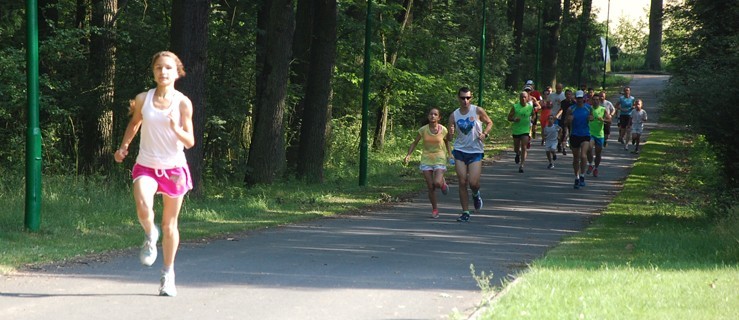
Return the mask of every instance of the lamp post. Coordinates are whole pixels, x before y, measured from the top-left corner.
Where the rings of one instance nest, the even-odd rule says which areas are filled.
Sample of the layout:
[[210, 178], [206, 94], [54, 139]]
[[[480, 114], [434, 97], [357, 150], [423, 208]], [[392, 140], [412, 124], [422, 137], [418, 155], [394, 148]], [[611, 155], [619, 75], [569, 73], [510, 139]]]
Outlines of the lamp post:
[[362, 115], [360, 141], [360, 157], [359, 180], [359, 186], [367, 186], [368, 154], [368, 131], [369, 103], [370, 77], [370, 72], [371, 66], [370, 62], [371, 38], [371, 0], [367, 0], [365, 34], [363, 89], [362, 102]]
[[479, 74], [479, 90], [478, 97], [479, 95], [478, 105], [483, 107], [484, 79], [485, 53], [486, 45], [486, 1], [484, 0], [482, 2], [482, 22], [480, 48]]
[[41, 133], [39, 125], [39, 60], [38, 37], [38, 8], [36, 0], [27, 0], [26, 4], [27, 28], [27, 93], [28, 107], [27, 118], [26, 165], [25, 226], [30, 231], [38, 231], [40, 227], [41, 185]]

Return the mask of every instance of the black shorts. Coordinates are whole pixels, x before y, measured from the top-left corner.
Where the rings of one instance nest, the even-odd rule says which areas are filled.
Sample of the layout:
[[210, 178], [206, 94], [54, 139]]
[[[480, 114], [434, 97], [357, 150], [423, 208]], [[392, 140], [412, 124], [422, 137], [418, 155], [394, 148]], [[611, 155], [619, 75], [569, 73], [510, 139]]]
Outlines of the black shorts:
[[530, 137], [530, 134], [529, 133], [525, 133], [525, 134], [512, 135], [513, 138], [515, 139], [519, 139], [525, 137]]
[[610, 128], [612, 124], [611, 122], [604, 122], [604, 135], [608, 136], [610, 133]]
[[630, 123], [631, 117], [630, 115], [620, 115], [619, 120], [619, 128], [626, 128], [628, 127]]
[[570, 147], [571, 149], [575, 149], [580, 148], [581, 144], [584, 142], [589, 142], [591, 137], [589, 136], [570, 136]]

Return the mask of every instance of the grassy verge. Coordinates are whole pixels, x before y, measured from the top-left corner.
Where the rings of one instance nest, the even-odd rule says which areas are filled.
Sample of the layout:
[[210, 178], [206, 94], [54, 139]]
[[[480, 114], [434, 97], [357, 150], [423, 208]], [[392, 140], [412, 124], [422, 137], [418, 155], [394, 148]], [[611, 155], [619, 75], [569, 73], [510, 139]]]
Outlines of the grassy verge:
[[[89, 178], [49, 176], [44, 178], [43, 187], [41, 232], [27, 233], [23, 227], [24, 192], [22, 179], [13, 182], [6, 180], [0, 187], [0, 206], [7, 209], [0, 217], [0, 275], [16, 269], [69, 259], [90, 259], [95, 255], [137, 246], [141, 240], [142, 232], [137, 220], [128, 179], [113, 179], [111, 183], [102, 178]], [[207, 188], [207, 196], [202, 199], [187, 198], [180, 215], [180, 229], [182, 241], [199, 241], [227, 234], [314, 219], [353, 211], [373, 205], [396, 201], [404, 195], [417, 192], [421, 185], [414, 168], [401, 166], [400, 155], [371, 159], [369, 164], [375, 167], [370, 172], [369, 187], [359, 187], [357, 180], [338, 177], [325, 184], [307, 184], [295, 181], [246, 189], [239, 185], [212, 185]], [[161, 213], [161, 203], [158, 198], [154, 211]], [[161, 217], [157, 213], [157, 222]]]
[[739, 311], [739, 220], [736, 204], [732, 215], [717, 215], [713, 205], [717, 186], [710, 177], [715, 174], [709, 150], [705, 143], [684, 132], [657, 130], [650, 133], [650, 138], [623, 189], [603, 214], [586, 231], [567, 239], [543, 258], [533, 263], [530, 270], [513, 283], [506, 294], [495, 301], [480, 319], [734, 319]]

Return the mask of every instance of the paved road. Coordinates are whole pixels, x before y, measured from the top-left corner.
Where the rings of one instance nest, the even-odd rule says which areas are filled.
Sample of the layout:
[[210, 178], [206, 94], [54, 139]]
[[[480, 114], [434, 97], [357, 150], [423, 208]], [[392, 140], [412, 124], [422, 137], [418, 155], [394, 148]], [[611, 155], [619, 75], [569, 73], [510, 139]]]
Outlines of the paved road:
[[[580, 190], [572, 189], [571, 156], [560, 156], [555, 170], [548, 170], [543, 149], [535, 142], [524, 174], [519, 174], [510, 153], [483, 169], [483, 195], [486, 206], [467, 223], [455, 222], [459, 208], [456, 186], [451, 187], [449, 195], [441, 198], [439, 219], [432, 219], [425, 193], [421, 193], [411, 202], [370, 212], [252, 232], [207, 244], [183, 244], [176, 265], [179, 297], [157, 297], [160, 260], [152, 269], [140, 266], [134, 250], [109, 260], [15, 274], [0, 278], [0, 319], [372, 319], [445, 319], [456, 313], [462, 318], [471, 315], [483, 297], [470, 271], [470, 264], [479, 272], [494, 273], [494, 285], [525, 268], [526, 264], [541, 256], [564, 237], [582, 230], [618, 191], [635, 158], [614, 142], [605, 151], [600, 177], [588, 179], [588, 186]], [[633, 95], [645, 99], [646, 108], [656, 120], [656, 96], [667, 78], [663, 76], [636, 76], [632, 81]]]

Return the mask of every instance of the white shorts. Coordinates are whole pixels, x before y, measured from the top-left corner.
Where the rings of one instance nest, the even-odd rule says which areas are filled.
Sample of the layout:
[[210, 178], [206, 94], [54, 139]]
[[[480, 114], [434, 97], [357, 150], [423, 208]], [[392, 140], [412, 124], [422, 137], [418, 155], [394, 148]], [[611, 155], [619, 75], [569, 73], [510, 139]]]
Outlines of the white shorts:
[[432, 171], [439, 170], [446, 171], [446, 165], [427, 165], [421, 164], [418, 168], [422, 171]]
[[545, 144], [545, 150], [548, 151], [552, 152], [556, 152], [557, 150], [558, 141], [556, 140], [554, 141], [546, 141]]
[[636, 134], [642, 134], [643, 130], [643, 124], [639, 125], [633, 125], [631, 129], [631, 133]]

